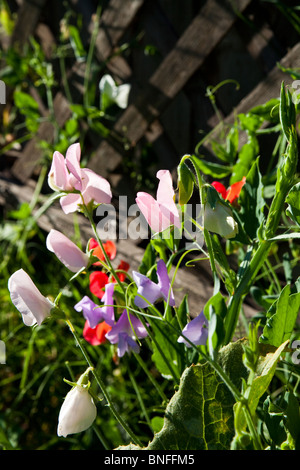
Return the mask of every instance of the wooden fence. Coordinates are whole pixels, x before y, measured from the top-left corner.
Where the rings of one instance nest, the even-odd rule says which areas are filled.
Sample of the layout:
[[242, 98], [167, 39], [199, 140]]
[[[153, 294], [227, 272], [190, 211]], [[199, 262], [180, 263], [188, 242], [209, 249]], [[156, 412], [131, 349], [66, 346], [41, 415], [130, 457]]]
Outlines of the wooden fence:
[[[227, 79], [235, 80], [241, 84], [238, 91], [232, 83], [222, 87], [217, 94], [217, 105], [222, 116], [228, 123], [233, 121], [235, 113], [246, 112], [252, 107], [278, 96], [282, 79], [287, 80], [287, 75], [282, 72], [276, 63], [280, 63], [287, 68], [300, 68], [300, 43], [297, 31], [291, 27], [289, 20], [270, 2], [243, 0], [209, 0], [203, 1], [185, 0], [108, 0], [104, 3], [95, 40], [95, 57], [99, 64], [120, 83], [131, 83], [132, 87], [129, 105], [125, 111], [120, 112], [110, 135], [93, 137], [88, 167], [109, 179], [115, 191], [130, 195], [131, 187], [123, 173], [122, 162], [139, 160], [144, 145], [150, 145], [156, 157], [156, 169], [162, 168], [175, 169], [183, 153], [192, 153], [201, 136], [200, 131], [208, 132], [218, 123], [218, 117], [206, 94], [206, 88]], [[21, 201], [28, 199], [33, 187], [34, 174], [43, 155], [43, 151], [39, 145], [40, 140], [53, 141], [55, 129], [50, 121], [44, 120], [40, 125], [37, 134], [23, 146], [20, 151], [8, 152], [1, 157], [7, 160], [6, 176], [9, 180], [0, 177], [2, 204], [9, 192]], [[2, 37], [2, 47], [14, 46], [22, 48], [33, 34], [47, 48], [51, 42], [55, 43], [55, 31], [51, 31], [51, 23], [47, 19], [52, 7], [59, 16], [58, 2], [43, 0], [23, 0], [19, 9], [15, 28], [11, 38]], [[57, 88], [54, 100], [54, 111], [58, 126], [63, 127], [72, 114], [63, 86]], [[68, 81], [74, 89], [80, 90], [87, 62], [75, 61], [68, 71]], [[79, 2], [76, 7], [88, 25], [86, 32], [90, 31], [97, 2]], [[50, 212], [41, 222], [45, 229], [62, 224], [59, 217]], [[122, 54], [122, 45], [126, 43], [134, 45]], [[11, 90], [7, 90], [7, 102], [11, 100]], [[191, 288], [192, 283], [188, 281], [185, 286]], [[1, 115], [5, 106], [0, 104]], [[20, 185], [27, 188], [19, 192]], [[146, 54], [147, 50], [155, 54]], [[197, 288], [197, 295], [202, 290]]]
[[[183, 7], [181, 1], [137, 0], [109, 0], [103, 10], [95, 44], [95, 56], [118, 81], [132, 83], [132, 93], [129, 106], [119, 117], [113, 127], [113, 135], [118, 135], [121, 139], [104, 138], [100, 136], [91, 155], [89, 167], [109, 178], [115, 186], [122, 180], [122, 161], [126, 155], [134, 159], [145, 142], [151, 143], [158, 157], [159, 167], [174, 168], [184, 153], [192, 153], [202, 130], [207, 133], [216, 123], [217, 118], [205, 94], [206, 85], [215, 85], [223, 79], [236, 79], [240, 84], [240, 92], [236, 91], [234, 85], [229, 85], [220, 91], [220, 110], [227, 120], [231, 120], [234, 112], [243, 112], [278, 95], [282, 79], [288, 77], [277, 67], [277, 62], [281, 62], [287, 67], [299, 67], [300, 57], [296, 34], [291, 30], [284, 34], [284, 29], [288, 24], [276, 9], [266, 8], [266, 3], [247, 0], [224, 1], [210, 0], [204, 2], [187, 1]], [[10, 44], [25, 44], [33, 33], [41, 41], [47, 43], [47, 35], [54, 41], [50, 27], [39, 21], [47, 4], [47, 0], [24, 0], [19, 10], [17, 23]], [[42, 151], [37, 144], [42, 139], [52, 141], [54, 129], [50, 122], [43, 122], [34, 138], [25, 145], [13, 164], [11, 170], [13, 176], [24, 184], [28, 181], [41, 157]], [[142, 45], [152, 44], [158, 52], [152, 60], [145, 56], [143, 47], [136, 48], [128, 58], [118, 52], [123, 40], [130, 42], [139, 31], [143, 32]], [[57, 124], [62, 127], [71, 115], [68, 100], [59, 88], [53, 101]], [[75, 86], [84, 72], [85, 63], [75, 62], [69, 72], [68, 81]], [[180, 15], [189, 23], [181, 33], [177, 34]], [[253, 15], [253, 26], [246, 24]], [[171, 22], [170, 17], [173, 13], [175, 26]], [[265, 16], [263, 22], [260, 16], [262, 12]], [[284, 43], [281, 36], [287, 36]]]

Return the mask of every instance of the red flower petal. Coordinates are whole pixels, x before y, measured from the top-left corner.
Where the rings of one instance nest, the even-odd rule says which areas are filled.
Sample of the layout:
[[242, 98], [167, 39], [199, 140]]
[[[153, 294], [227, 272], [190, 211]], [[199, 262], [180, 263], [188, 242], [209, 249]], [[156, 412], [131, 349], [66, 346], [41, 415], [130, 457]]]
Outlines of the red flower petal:
[[[91, 238], [89, 244], [89, 250], [93, 249], [93, 255], [98, 258], [99, 258], [100, 261], [104, 261], [105, 257], [101, 247], [98, 243], [94, 238]], [[114, 242], [108, 240], [107, 242], [103, 243], [103, 247], [110, 260], [112, 260], [115, 258], [117, 250]], [[101, 263], [96, 261], [95, 265], [100, 265]]]
[[101, 344], [107, 341], [106, 337], [104, 336], [113, 328], [104, 321], [100, 323], [99, 323], [96, 328], [96, 333], [99, 344]]
[[222, 183], [215, 181], [212, 184], [212, 185], [216, 190], [219, 194], [220, 193], [224, 200], [226, 198], [227, 192], [226, 188], [225, 187]]
[[246, 181], [246, 177], [243, 177], [242, 180], [231, 185], [227, 192], [226, 199], [227, 200], [232, 204], [234, 203], [236, 199], [238, 199], [239, 196], [242, 188], [244, 185]]
[[109, 281], [108, 275], [101, 271], [95, 271], [91, 273], [89, 277], [90, 283], [89, 285], [91, 293], [98, 297], [100, 299], [103, 297], [104, 293], [104, 288], [105, 286]]
[[105, 322], [104, 321], [98, 324], [95, 328], [91, 328], [89, 325], [88, 321], [86, 321], [84, 327], [83, 331], [83, 335], [84, 339], [92, 345], [97, 346], [104, 343], [106, 340], [105, 335], [110, 331], [112, 327]]
[[[117, 269], [120, 270], [128, 272], [127, 271], [129, 270], [130, 266], [128, 263], [122, 260], [121, 260], [120, 264], [119, 264]], [[117, 275], [122, 282], [125, 281], [126, 277], [126, 274], [122, 272], [117, 273]], [[113, 276], [112, 278], [112, 282], [116, 282], [116, 281]]]

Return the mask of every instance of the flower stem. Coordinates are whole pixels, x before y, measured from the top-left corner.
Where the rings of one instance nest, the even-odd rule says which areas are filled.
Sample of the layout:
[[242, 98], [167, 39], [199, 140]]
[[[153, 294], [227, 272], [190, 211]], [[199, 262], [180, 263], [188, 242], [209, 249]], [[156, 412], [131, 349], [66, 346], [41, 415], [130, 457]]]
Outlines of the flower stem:
[[86, 361], [88, 365], [92, 368], [91, 371], [97, 383], [101, 390], [103, 395], [106, 400], [111, 411], [119, 423], [131, 438], [136, 445], [142, 447], [142, 444], [118, 412], [112, 402], [105, 385], [102, 379], [96, 370], [90, 358], [86, 349], [72, 324], [68, 319], [66, 321]]
[[106, 252], [103, 245], [102, 241], [99, 236], [97, 232], [96, 226], [94, 221], [90, 210], [85, 206], [85, 213], [88, 218], [92, 228], [96, 240], [100, 246], [104, 255], [106, 263], [109, 268], [109, 269], [115, 280], [116, 280], [123, 292], [125, 292], [124, 286], [116, 273]]

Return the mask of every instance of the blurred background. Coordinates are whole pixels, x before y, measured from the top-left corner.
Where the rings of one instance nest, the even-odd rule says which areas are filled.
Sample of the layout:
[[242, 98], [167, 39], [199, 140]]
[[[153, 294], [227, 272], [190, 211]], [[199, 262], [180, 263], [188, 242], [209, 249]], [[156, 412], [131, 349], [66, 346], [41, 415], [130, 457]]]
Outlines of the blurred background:
[[[81, 142], [82, 163], [108, 179], [112, 185], [116, 206], [118, 195], [126, 195], [132, 203], [137, 190], [156, 191], [156, 171], [166, 167], [176, 176], [176, 168], [182, 155], [195, 153], [203, 159], [203, 170], [208, 180], [219, 179], [228, 184], [231, 172], [224, 164], [223, 132], [235, 123], [236, 116], [278, 98], [282, 80], [289, 84], [296, 80], [300, 63], [300, 19], [298, 2], [269, 0], [184, 0], [50, 0], [0, 0], [0, 79], [2, 83], [0, 105], [0, 339], [6, 343], [6, 363], [0, 365], [0, 446], [27, 449], [78, 448], [97, 448], [99, 442], [91, 432], [65, 440], [56, 438], [56, 423], [61, 400], [68, 390], [61, 378], [80, 373], [85, 364], [62, 322], [53, 329], [46, 325], [34, 330], [25, 328], [10, 302], [7, 290], [7, 278], [21, 266], [30, 273], [45, 295], [51, 295], [68, 280], [68, 275], [44, 248], [45, 235], [50, 228], [70, 230], [79, 244], [90, 236], [89, 230], [75, 218], [65, 219], [59, 210], [47, 211], [47, 198], [51, 192], [47, 184], [47, 175], [55, 149], [64, 154], [71, 143]], [[135, 375], [139, 377], [140, 370], [131, 364], [112, 366], [112, 353], [103, 351], [100, 362], [121, 412], [130, 416], [136, 400]], [[99, 87], [100, 79], [107, 74], [112, 77], [117, 91], [122, 84], [130, 84], [128, 103], [121, 107], [113, 100], [104, 108]], [[273, 134], [261, 133], [259, 139], [262, 169], [268, 174], [271, 156], [277, 141]], [[84, 280], [65, 290], [66, 310], [71, 309], [86, 287]], [[122, 432], [107, 426], [102, 439], [111, 447], [123, 442]], [[163, 412], [145, 377], [145, 402], [158, 415]], [[132, 263], [141, 255], [126, 245], [120, 253]], [[112, 418], [104, 408], [99, 427]], [[207, 293], [204, 287], [203, 298], [209, 294], [210, 279], [207, 274]], [[130, 387], [124, 378], [131, 366]], [[82, 320], [78, 319], [78, 329], [82, 329]], [[147, 420], [141, 411], [140, 422]], [[246, 138], [241, 136], [239, 146]]]

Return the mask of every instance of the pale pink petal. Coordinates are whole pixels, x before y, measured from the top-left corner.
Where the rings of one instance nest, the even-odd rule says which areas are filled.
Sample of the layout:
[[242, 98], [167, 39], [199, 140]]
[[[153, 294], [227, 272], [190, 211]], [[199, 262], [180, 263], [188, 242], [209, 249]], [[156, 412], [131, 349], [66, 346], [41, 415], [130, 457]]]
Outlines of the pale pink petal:
[[[81, 150], [80, 145], [79, 143], [75, 143], [70, 146], [67, 150], [66, 155], [66, 163], [67, 167], [69, 170], [77, 180], [79, 185], [81, 181], [81, 170], [80, 166]], [[76, 189], [80, 190], [82, 188], [80, 187], [76, 187]]]
[[51, 189], [55, 191], [65, 191], [72, 190], [72, 187], [69, 182], [69, 175], [68, 171], [66, 167], [66, 163], [63, 155], [57, 151], [54, 151], [51, 167], [48, 176], [48, 183]]
[[79, 209], [79, 207], [83, 202], [80, 194], [76, 193], [71, 193], [67, 195], [60, 198], [60, 202], [63, 212], [66, 214], [70, 213], [75, 212]]
[[140, 210], [144, 216], [148, 224], [154, 233], [161, 232], [166, 228], [170, 226], [169, 220], [165, 218], [161, 211], [158, 203], [150, 194], [142, 192], [137, 192], [136, 202]]
[[12, 302], [20, 313], [21, 313], [24, 324], [28, 326], [31, 326], [37, 323], [39, 325], [50, 315], [50, 311], [55, 306], [45, 297], [44, 297], [35, 285], [28, 274], [22, 269], [20, 269], [13, 274], [9, 279], [8, 286]]
[[174, 225], [180, 229], [180, 219], [177, 207], [174, 200], [175, 194], [173, 187], [171, 173], [167, 170], [158, 170], [156, 177], [160, 180], [158, 185], [157, 192], [157, 201], [163, 214], [165, 218], [169, 220], [169, 226]]
[[57, 257], [70, 271], [74, 272], [78, 272], [82, 268], [84, 268], [88, 265], [89, 259], [88, 255], [83, 252], [72, 241], [59, 231], [52, 229], [49, 233], [46, 240], [46, 245], [48, 250], [54, 253]]
[[112, 196], [111, 188], [109, 183], [106, 179], [89, 169], [85, 168], [81, 171], [82, 179], [82, 194], [85, 204], [87, 204], [93, 200], [96, 204], [110, 204]]

